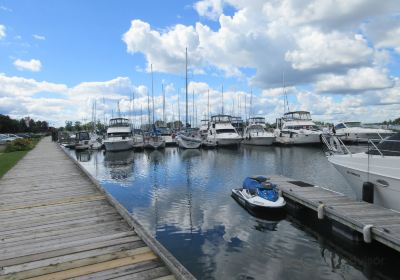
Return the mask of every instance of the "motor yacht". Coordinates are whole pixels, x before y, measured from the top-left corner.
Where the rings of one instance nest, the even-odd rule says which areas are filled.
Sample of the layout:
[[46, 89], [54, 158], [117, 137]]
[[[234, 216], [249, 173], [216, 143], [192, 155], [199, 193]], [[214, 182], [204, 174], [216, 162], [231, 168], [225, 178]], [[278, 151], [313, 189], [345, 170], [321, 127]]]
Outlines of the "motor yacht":
[[369, 139], [369, 147], [365, 152], [353, 153], [350, 150], [338, 137], [333, 136], [328, 139], [323, 137], [325, 143], [328, 148], [328, 160], [339, 172], [347, 181], [355, 193], [357, 198], [370, 202], [398, 211], [400, 210], [400, 132], [382, 140], [377, 145]]
[[343, 122], [337, 123], [334, 127], [334, 133], [342, 140], [346, 142], [351, 142], [366, 143], [370, 139], [376, 139], [380, 140], [384, 138], [393, 134], [394, 132], [390, 130], [375, 128], [367, 128], [362, 126], [361, 122], [357, 122], [351, 121], [353, 122]]
[[244, 131], [243, 140], [243, 144], [252, 145], [257, 145], [262, 146], [267, 145], [271, 145], [274, 143], [275, 139], [276, 138], [274, 133], [270, 132], [268, 132], [266, 126], [264, 117], [254, 117], [249, 119], [248, 123], [250, 123], [246, 127]]
[[313, 144], [320, 143], [320, 136], [322, 132], [316, 124], [312, 120], [310, 112], [306, 111], [294, 111], [283, 114], [285, 115], [281, 118], [277, 119], [276, 124], [277, 129], [275, 131], [276, 138], [276, 142], [280, 144]]
[[107, 129], [107, 138], [103, 142], [107, 151], [120, 151], [133, 149], [134, 143], [131, 126], [128, 119], [122, 118], [114, 118], [110, 120], [109, 125]]
[[210, 127], [208, 131], [207, 138], [207, 142], [214, 143], [218, 146], [238, 146], [242, 140], [242, 137], [237, 133], [236, 129], [232, 126], [231, 121], [231, 116], [227, 115], [216, 115], [211, 117]]
[[253, 177], [247, 177], [243, 183], [242, 188], [232, 189], [232, 196], [244, 207], [249, 210], [254, 212], [265, 211], [281, 211], [286, 204], [285, 200], [280, 194], [278, 190], [276, 185], [269, 181], [267, 177], [261, 176], [255, 176]]
[[86, 131], [80, 131], [75, 134], [75, 149], [78, 150], [84, 150], [89, 149], [90, 145], [90, 136], [88, 132]]

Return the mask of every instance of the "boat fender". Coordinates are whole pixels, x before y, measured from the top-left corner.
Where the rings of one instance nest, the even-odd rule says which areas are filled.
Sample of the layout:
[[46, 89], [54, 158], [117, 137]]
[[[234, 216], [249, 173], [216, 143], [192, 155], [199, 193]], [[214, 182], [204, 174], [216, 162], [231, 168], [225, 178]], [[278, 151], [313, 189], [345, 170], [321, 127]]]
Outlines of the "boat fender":
[[364, 242], [369, 243], [371, 243], [372, 239], [371, 234], [371, 228], [374, 226], [370, 224], [363, 226], [363, 236]]
[[332, 151], [336, 152], [338, 151], [340, 152], [341, 150], [340, 143], [338, 139], [336, 139], [338, 138], [333, 136], [331, 137], [330, 138], [330, 144]]
[[362, 192], [362, 200], [369, 203], [373, 203], [374, 201], [374, 184], [370, 182], [365, 182], [363, 183]]
[[317, 210], [318, 215], [318, 219], [321, 220], [324, 218], [324, 209], [325, 205], [322, 203], [320, 203]]

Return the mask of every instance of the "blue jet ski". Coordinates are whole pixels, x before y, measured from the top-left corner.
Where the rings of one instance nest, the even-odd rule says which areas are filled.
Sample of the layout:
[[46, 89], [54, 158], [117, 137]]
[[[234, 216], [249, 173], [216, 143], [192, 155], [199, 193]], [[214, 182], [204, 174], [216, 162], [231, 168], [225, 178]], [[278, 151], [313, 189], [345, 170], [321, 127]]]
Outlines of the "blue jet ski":
[[282, 210], [286, 203], [283, 197], [279, 193], [277, 185], [270, 182], [267, 177], [263, 176], [255, 176], [251, 177], [247, 177], [243, 183], [242, 188], [232, 189], [232, 196], [244, 207], [249, 210], [258, 212], [259, 211]]

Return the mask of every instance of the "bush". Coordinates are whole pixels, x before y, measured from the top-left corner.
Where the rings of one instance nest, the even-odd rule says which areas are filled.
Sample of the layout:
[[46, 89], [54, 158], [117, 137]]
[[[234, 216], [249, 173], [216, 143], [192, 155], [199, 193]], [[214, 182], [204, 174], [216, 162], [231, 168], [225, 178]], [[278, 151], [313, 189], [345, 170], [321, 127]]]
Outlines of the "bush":
[[9, 143], [7, 143], [7, 148], [6, 146], [5, 152], [24, 151], [30, 150], [34, 147], [34, 143], [32, 139], [28, 139], [20, 138], [21, 139], [17, 139]]

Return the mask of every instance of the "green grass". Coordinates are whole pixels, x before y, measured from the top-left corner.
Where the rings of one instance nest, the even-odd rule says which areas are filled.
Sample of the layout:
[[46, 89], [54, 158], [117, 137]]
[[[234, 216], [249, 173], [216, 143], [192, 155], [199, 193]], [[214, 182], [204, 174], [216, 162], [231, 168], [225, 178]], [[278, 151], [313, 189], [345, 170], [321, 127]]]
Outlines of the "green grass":
[[4, 153], [0, 153], [0, 178], [9, 170], [22, 158], [30, 151], [16, 151], [14, 152]]

